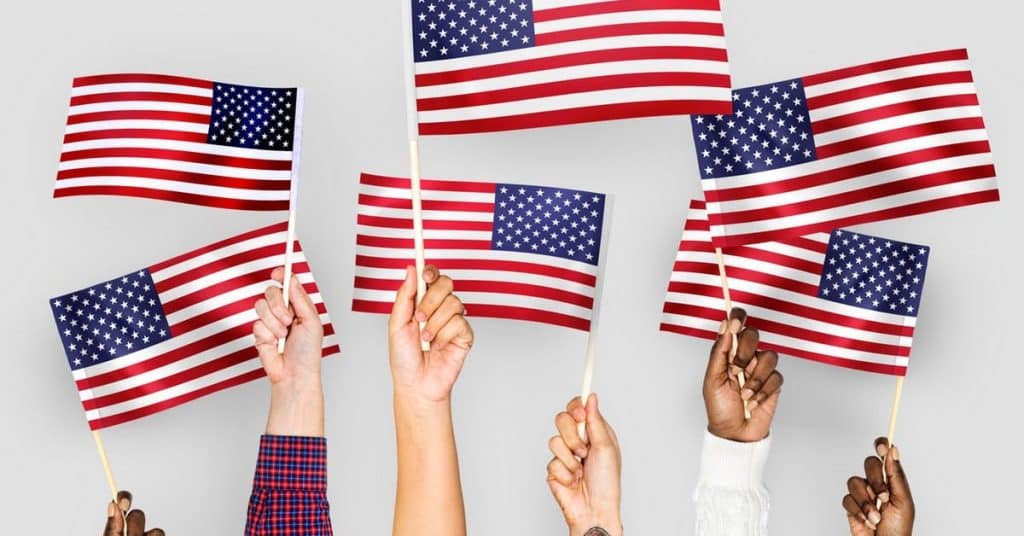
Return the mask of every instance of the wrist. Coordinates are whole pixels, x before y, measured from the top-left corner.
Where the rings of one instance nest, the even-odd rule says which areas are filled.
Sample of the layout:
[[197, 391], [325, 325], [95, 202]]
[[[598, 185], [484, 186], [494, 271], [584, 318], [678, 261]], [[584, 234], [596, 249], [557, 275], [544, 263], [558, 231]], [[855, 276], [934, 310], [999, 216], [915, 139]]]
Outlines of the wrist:
[[623, 528], [621, 523], [616, 517], [615, 519], [602, 522], [594, 521], [587, 523], [578, 524], [574, 527], [570, 527], [569, 536], [623, 536]]
[[268, 435], [324, 437], [324, 401], [322, 384], [319, 376], [304, 378], [290, 378], [271, 385], [271, 400], [266, 429]]

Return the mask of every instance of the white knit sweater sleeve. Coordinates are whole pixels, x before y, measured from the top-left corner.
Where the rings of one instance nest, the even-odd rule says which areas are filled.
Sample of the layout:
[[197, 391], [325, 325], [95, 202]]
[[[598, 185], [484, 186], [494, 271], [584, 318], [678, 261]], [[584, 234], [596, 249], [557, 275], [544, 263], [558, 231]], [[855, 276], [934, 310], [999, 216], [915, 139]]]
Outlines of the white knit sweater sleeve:
[[696, 510], [696, 536], [766, 536], [769, 502], [768, 491], [763, 482], [763, 471], [770, 449], [771, 437], [757, 443], [742, 443], [725, 440], [705, 431], [699, 481], [695, 494]]

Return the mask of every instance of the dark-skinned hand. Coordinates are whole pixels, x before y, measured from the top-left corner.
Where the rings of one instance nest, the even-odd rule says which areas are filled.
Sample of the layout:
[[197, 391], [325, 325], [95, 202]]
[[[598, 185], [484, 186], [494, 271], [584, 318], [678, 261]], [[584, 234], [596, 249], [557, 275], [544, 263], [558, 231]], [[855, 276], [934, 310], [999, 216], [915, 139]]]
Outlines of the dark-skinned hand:
[[107, 504], [107, 522], [102, 536], [165, 536], [165, 532], [161, 529], [153, 529], [146, 531], [146, 519], [143, 510], [131, 510], [133, 495], [127, 491], [119, 491], [116, 504], [112, 501]]
[[[745, 327], [747, 315], [743, 309], [735, 308], [730, 314], [730, 319], [723, 322], [717, 339], [712, 349], [704, 382], [703, 392], [708, 418], [708, 430], [717, 437], [738, 442], [755, 442], [767, 438], [776, 411], [784, 377], [776, 370], [778, 355], [772, 351], [758, 351], [759, 334], [756, 329]], [[747, 376], [745, 385], [741, 390], [738, 380], [738, 374], [741, 370]], [[734, 360], [729, 364], [735, 336], [738, 347]], [[749, 420], [744, 417], [744, 400], [752, 416]]]
[[915, 508], [908, 481], [900, 461], [898, 450], [894, 445], [890, 450], [888, 440], [883, 437], [875, 440], [875, 448], [877, 455], [866, 458], [864, 465], [864, 477], [854, 476], [847, 481], [848, 494], [844, 497], [842, 503], [846, 512], [852, 536], [911, 536], [915, 515]]

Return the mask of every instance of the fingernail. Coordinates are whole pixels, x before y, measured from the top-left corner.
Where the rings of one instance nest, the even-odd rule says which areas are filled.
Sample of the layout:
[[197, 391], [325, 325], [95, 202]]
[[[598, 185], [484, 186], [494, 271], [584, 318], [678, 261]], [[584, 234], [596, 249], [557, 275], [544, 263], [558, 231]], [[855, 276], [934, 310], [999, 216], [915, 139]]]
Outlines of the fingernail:
[[733, 333], [739, 333], [740, 329], [741, 329], [742, 325], [739, 319], [733, 319], [729, 321], [729, 331]]
[[422, 340], [430, 342], [433, 338], [433, 336], [429, 331], [426, 330], [422, 331], [421, 336]]
[[877, 529], [877, 525], [869, 520], [865, 520], [864, 524], [868, 527], [873, 531]]
[[875, 525], [876, 525], [881, 521], [881, 517], [879, 513], [874, 511], [873, 511], [869, 514], [868, 518], [871, 523]]
[[741, 391], [741, 398], [744, 400], [748, 400], [752, 397], [754, 393], [751, 389], [745, 388]]
[[587, 450], [584, 448], [580, 448], [575, 451], [576, 455], [580, 457], [581, 458], [585, 458], [587, 454]]
[[891, 450], [891, 453], [893, 460], [898, 462], [900, 461], [899, 452], [898, 448], [894, 446], [893, 446]]
[[879, 457], [885, 458], [888, 452], [888, 447], [886, 443], [881, 443], [876, 446], [876, 452]]
[[884, 491], [878, 494], [878, 498], [882, 503], [886, 503], [889, 502], [889, 497], [890, 499], [889, 493], [888, 491]]
[[747, 405], [747, 412], [751, 412], [759, 406], [759, 402], [757, 401], [750, 401]]
[[742, 368], [737, 366], [733, 365], [730, 370], [732, 374], [738, 376], [743, 370]]
[[118, 504], [119, 504], [120, 509], [124, 511], [127, 511], [130, 506], [130, 501], [126, 498], [120, 500]]
[[426, 314], [421, 311], [418, 310], [415, 314], [415, 319], [419, 322], [423, 322], [427, 320]]

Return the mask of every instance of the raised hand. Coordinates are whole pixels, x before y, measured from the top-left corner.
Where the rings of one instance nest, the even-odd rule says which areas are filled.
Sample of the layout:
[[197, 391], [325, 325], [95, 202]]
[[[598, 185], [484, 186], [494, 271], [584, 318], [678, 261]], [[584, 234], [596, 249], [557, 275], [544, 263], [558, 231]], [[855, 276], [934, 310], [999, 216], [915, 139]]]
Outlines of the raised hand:
[[[435, 266], [427, 265], [422, 276], [429, 287], [419, 306], [415, 304], [417, 282], [415, 269], [408, 267], [405, 281], [399, 289], [389, 322], [389, 354], [396, 395], [409, 396], [424, 402], [438, 402], [448, 400], [452, 389], [473, 344], [474, 336], [472, 329], [464, 317], [465, 310], [461, 301], [453, 293], [455, 284], [449, 277], [441, 275]], [[430, 350], [425, 352], [421, 348], [421, 340], [430, 342]], [[419, 322], [427, 322], [421, 333]]]
[[[285, 307], [282, 289], [275, 285], [266, 290], [264, 298], [254, 303], [259, 319], [253, 326], [256, 346], [263, 366], [271, 385], [271, 404], [266, 432], [272, 435], [323, 436], [323, 400], [321, 374], [323, 331], [317, 308], [294, 275], [290, 287], [290, 305]], [[284, 269], [278, 268], [272, 272], [272, 279], [280, 284], [283, 280]], [[278, 340], [286, 336], [285, 354], [278, 353]]]
[[842, 503], [846, 512], [852, 536], [911, 536], [915, 515], [915, 508], [908, 481], [900, 461], [898, 449], [894, 446], [890, 449], [886, 438], [879, 438], [875, 440], [876, 456], [870, 456], [864, 460], [865, 476], [853, 476], [847, 482], [848, 493], [843, 499]]
[[[585, 407], [577, 396], [568, 405], [565, 411], [556, 416], [555, 423], [559, 433], [550, 439], [549, 448], [554, 456], [547, 466], [549, 488], [561, 509], [571, 536], [620, 536], [623, 532], [620, 514], [621, 490], [621, 454], [616, 434], [600, 413], [597, 396], [591, 394]], [[578, 435], [578, 424], [586, 422], [586, 442]]]
[[[784, 377], [776, 370], [778, 355], [772, 351], [758, 351], [759, 335], [758, 330], [745, 327], [746, 313], [743, 309], [736, 308], [731, 312], [729, 321], [723, 321], [719, 337], [712, 348], [704, 382], [703, 392], [708, 418], [708, 428], [711, 433], [724, 439], [741, 442], [753, 442], [765, 439], [768, 435], [776, 411]], [[739, 371], [745, 372], [747, 381], [743, 389], [739, 387], [738, 377]], [[743, 401], [747, 401], [751, 416], [750, 420], [744, 417]], [[734, 360], [730, 365], [730, 357], [734, 344], [738, 345]]]
[[163, 529], [145, 530], [146, 520], [144, 512], [140, 510], [131, 510], [133, 497], [129, 491], [119, 491], [116, 504], [112, 501], [107, 504], [107, 519], [103, 536], [165, 536]]

